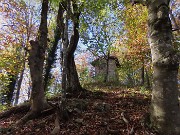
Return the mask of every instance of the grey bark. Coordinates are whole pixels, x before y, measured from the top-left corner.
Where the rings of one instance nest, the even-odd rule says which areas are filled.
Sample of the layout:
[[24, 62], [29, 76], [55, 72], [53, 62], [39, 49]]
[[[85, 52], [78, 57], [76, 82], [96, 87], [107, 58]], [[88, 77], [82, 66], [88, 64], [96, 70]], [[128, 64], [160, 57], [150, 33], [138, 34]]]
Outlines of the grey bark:
[[29, 120], [30, 119], [32, 119], [38, 116], [41, 112], [42, 111], [47, 108], [47, 102], [45, 98], [43, 76], [43, 69], [45, 57], [45, 52], [47, 45], [47, 36], [48, 32], [47, 25], [47, 20], [48, 4], [48, 0], [43, 0], [42, 5], [41, 17], [41, 21], [37, 37], [35, 41], [31, 40], [30, 42], [31, 46], [31, 49], [29, 53], [29, 59], [28, 57], [29, 63], [30, 71], [32, 83], [32, 88], [31, 97], [30, 102], [31, 100], [31, 109], [21, 120], [17, 122], [17, 125], [19, 125], [23, 124]]
[[[77, 46], [79, 39], [79, 30], [78, 32], [79, 24], [79, 19], [80, 13], [76, 4], [77, 3], [70, 0], [67, 1], [63, 3], [64, 6], [67, 10], [66, 14], [66, 18], [63, 18], [64, 22], [66, 22], [66, 24], [64, 24], [63, 35], [64, 35], [63, 38], [62, 58], [63, 68], [63, 74], [62, 72], [64, 79], [65, 77], [67, 78], [63, 80], [66, 80], [66, 89], [71, 90], [68, 92], [75, 92], [83, 90], [80, 84], [79, 79], [76, 68], [74, 58], [74, 53], [77, 47]], [[68, 23], [71, 19], [73, 27], [71, 37], [69, 37], [68, 28]], [[63, 86], [65, 85], [63, 84], [62, 84]], [[65, 72], [67, 73], [64, 73]]]
[[48, 83], [50, 76], [50, 71], [55, 60], [57, 47], [58, 45], [59, 40], [62, 38], [63, 24], [62, 20], [61, 22], [63, 16], [63, 12], [64, 12], [62, 7], [61, 4], [62, 3], [59, 3], [58, 16], [57, 14], [56, 26], [54, 38], [53, 45], [50, 51], [49, 52], [48, 57], [46, 61], [47, 62], [45, 71], [44, 84], [45, 92], [47, 89]]
[[67, 48], [69, 43], [68, 38], [68, 16], [66, 16], [65, 21], [64, 27], [63, 40], [62, 39], [63, 43], [62, 43], [63, 45], [61, 50], [62, 52], [62, 63], [61, 61], [62, 65], [61, 64], [62, 68], [62, 86], [63, 94], [64, 98], [66, 96], [67, 84], [68, 83], [67, 80], [67, 69], [68, 71], [67, 67], [68, 63], [67, 65]]
[[106, 71], [104, 81], [106, 83], [110, 81], [109, 78], [109, 63], [110, 51], [108, 49], [108, 52], [106, 56], [105, 55], [106, 63]]
[[[68, 75], [67, 81], [71, 83], [69, 83], [69, 89], [70, 87], [71, 91], [75, 92], [83, 90], [82, 89], [82, 88], [80, 84], [78, 74], [77, 72], [75, 63], [74, 58], [74, 53], [77, 47], [79, 39], [79, 30], [78, 32], [79, 24], [79, 19], [80, 13], [74, 13], [73, 26], [73, 33], [71, 37], [70, 42], [67, 49], [67, 59], [69, 62], [67, 66], [67, 73], [68, 71], [67, 75]], [[75, 10], [77, 10], [76, 8]]]
[[151, 88], [150, 80], [147, 69], [145, 69], [146, 81], [146, 88], [149, 89]]
[[41, 18], [41, 22], [39, 28], [38, 35], [36, 41], [30, 41], [31, 47], [32, 47], [30, 51], [29, 62], [31, 77], [32, 81], [32, 85], [31, 102], [31, 107], [32, 111], [37, 112], [41, 111], [46, 107], [46, 103], [44, 90], [43, 73], [43, 69], [45, 57], [45, 52], [47, 45], [47, 32], [48, 34], [47, 25], [47, 20], [48, 4], [48, 0], [43, 0], [42, 5]]
[[15, 105], [19, 104], [18, 103], [20, 92], [20, 90], [23, 78], [24, 72], [25, 68], [24, 70], [25, 67], [24, 67], [21, 72], [20, 75], [19, 79], [17, 83], [17, 90], [15, 100], [14, 106]]
[[141, 86], [144, 86], [145, 80], [145, 74], [144, 61], [141, 63], [143, 63], [141, 69]]
[[172, 42], [172, 27], [171, 22], [169, 18], [169, 4], [170, 0], [133, 0], [132, 2], [133, 4], [137, 3], [141, 3], [147, 6], [148, 10], [148, 26], [149, 38], [148, 38], [151, 50], [153, 69], [153, 86], [151, 104], [150, 112], [151, 124], [158, 130], [159, 134], [164, 135], [180, 135], [180, 109], [178, 99], [178, 82], [177, 78], [179, 65], [179, 60], [180, 56], [177, 53], [173, 47]]
[[[26, 60], [24, 60], [23, 63], [23, 68], [21, 72], [20, 71], [20, 76], [18, 81], [17, 84], [17, 91], [15, 97], [15, 103], [13, 104], [17, 105], [18, 103], [20, 92], [22, 82], [25, 68], [26, 62]], [[26, 58], [27, 54], [27, 50], [24, 55], [24, 58]], [[29, 37], [28, 38], [29, 40]]]
[[172, 28], [171, 23], [169, 17], [169, 0], [149, 0], [147, 4], [149, 16], [148, 14], [149, 41], [150, 47], [151, 49], [153, 69], [153, 87], [150, 114], [151, 112], [151, 121], [153, 126], [158, 130], [160, 134], [165, 135], [180, 135], [180, 110], [178, 100], [178, 87], [177, 78], [179, 65], [178, 61], [179, 57], [175, 51], [172, 45]]

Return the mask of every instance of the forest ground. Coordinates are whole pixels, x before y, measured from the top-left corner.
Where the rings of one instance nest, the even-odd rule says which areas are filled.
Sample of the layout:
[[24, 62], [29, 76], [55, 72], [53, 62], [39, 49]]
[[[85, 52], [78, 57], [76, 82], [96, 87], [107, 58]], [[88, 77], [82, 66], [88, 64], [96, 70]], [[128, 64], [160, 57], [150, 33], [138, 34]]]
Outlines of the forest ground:
[[[69, 120], [65, 122], [60, 122], [60, 135], [155, 135], [152, 130], [148, 128], [146, 118], [148, 116], [148, 112], [150, 101], [150, 92], [145, 91], [139, 88], [133, 88], [105, 86], [97, 86], [87, 88], [92, 90], [84, 95], [81, 94], [73, 96], [69, 96], [67, 99], [67, 106], [69, 114]], [[13, 128], [13, 131], [8, 128], [27, 113], [27, 109], [20, 109], [20, 111], [16, 111], [12, 112], [5, 117], [0, 118], [0, 134], [21, 135], [49, 135], [54, 127], [55, 113], [51, 113], [41, 116], [36, 119], [28, 121], [26, 124], [20, 127]], [[57, 102], [57, 98], [52, 98], [50, 102]]]

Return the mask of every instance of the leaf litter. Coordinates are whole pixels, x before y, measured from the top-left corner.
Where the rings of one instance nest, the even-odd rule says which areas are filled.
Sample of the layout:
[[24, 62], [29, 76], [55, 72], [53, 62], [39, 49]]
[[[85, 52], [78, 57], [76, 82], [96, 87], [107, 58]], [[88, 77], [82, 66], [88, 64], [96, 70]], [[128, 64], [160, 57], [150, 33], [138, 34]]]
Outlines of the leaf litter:
[[[111, 89], [111, 91], [107, 91], [103, 92], [102, 91], [90, 92], [84, 97], [73, 97], [67, 98], [68, 102], [67, 106], [70, 113], [70, 117], [68, 121], [64, 122], [60, 122], [60, 130], [59, 135], [155, 135], [152, 130], [147, 127], [144, 121], [145, 117], [148, 112], [150, 101], [150, 95], [146, 96], [137, 91], [132, 91], [128, 89]], [[22, 135], [49, 135], [54, 128], [55, 114], [51, 114], [44, 117], [40, 117], [36, 119], [28, 121], [25, 125], [16, 128], [10, 131], [3, 134]], [[7, 129], [18, 120], [24, 116], [27, 112], [12, 114], [6, 118], [0, 119], [0, 129]]]

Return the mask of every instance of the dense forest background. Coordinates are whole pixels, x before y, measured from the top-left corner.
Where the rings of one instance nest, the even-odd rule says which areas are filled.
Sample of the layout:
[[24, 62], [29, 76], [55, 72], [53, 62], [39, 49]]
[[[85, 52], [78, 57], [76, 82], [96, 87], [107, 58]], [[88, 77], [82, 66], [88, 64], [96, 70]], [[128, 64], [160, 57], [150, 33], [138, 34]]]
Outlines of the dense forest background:
[[[148, 133], [174, 135], [179, 134], [180, 130], [179, 115], [175, 116], [179, 111], [178, 100], [180, 81], [179, 67], [180, 35], [180, 4], [179, 0], [164, 1], [162, 0], [140, 0], [134, 1], [124, 0], [120, 1], [116, 0], [54, 0], [0, 0], [0, 7], [0, 103], [0, 118], [9, 117], [14, 112], [13, 108], [22, 115], [20, 120], [10, 118], [13, 122], [6, 125], [1, 124], [0, 131], [6, 132], [13, 127], [25, 124], [27, 122], [40, 116], [49, 115], [53, 114], [53, 120], [55, 119], [55, 128], [49, 125], [48, 134], [51, 129], [53, 134], [74, 134], [62, 126], [62, 122], [67, 124], [73, 113], [83, 114], [83, 118], [74, 118], [75, 122], [79, 124], [83, 127], [83, 121], [85, 121], [85, 110], [96, 109], [92, 114], [100, 112], [121, 120], [122, 127], [118, 127], [116, 121], [112, 131], [109, 127], [108, 121], [104, 120], [100, 122], [106, 122], [105, 127], [108, 128], [101, 133], [95, 129], [91, 132], [89, 127], [85, 133], [85, 129], [77, 131], [77, 125], [71, 130], [78, 134], [83, 131], [84, 134], [135, 134], [144, 134]], [[140, 117], [149, 119], [144, 124], [139, 127], [134, 126]], [[124, 103], [119, 105], [122, 110], [118, 112], [114, 105], [118, 102]], [[23, 107], [27, 107], [26, 114], [22, 113]], [[128, 112], [132, 117], [132, 124], [128, 118]], [[45, 131], [40, 130], [36, 131], [45, 134]], [[117, 128], [123, 129], [125, 126], [125, 130], [117, 130]], [[98, 99], [103, 101], [98, 104]], [[20, 131], [16, 129], [18, 135]], [[20, 105], [21, 109], [17, 110]], [[86, 109], [90, 106], [91, 109]]]

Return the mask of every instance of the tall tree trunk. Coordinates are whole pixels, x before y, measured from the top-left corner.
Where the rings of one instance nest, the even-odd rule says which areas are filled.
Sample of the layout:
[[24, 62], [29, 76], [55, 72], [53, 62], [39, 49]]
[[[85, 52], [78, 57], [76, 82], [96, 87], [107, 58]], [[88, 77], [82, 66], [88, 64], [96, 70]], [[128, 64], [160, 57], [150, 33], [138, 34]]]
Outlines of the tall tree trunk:
[[62, 39], [62, 45], [60, 49], [61, 61], [60, 60], [62, 71], [62, 95], [60, 100], [59, 98], [59, 103], [56, 107], [56, 112], [55, 127], [51, 133], [52, 134], [58, 134], [60, 129], [60, 122], [64, 120], [66, 120], [67, 113], [66, 104], [66, 99], [67, 83], [67, 67], [68, 63], [67, 58], [67, 48], [69, 43], [68, 36], [68, 15], [67, 13], [64, 17], [63, 14], [66, 11], [62, 10], [65, 8], [62, 6], [64, 3], [64, 1], [61, 1], [59, 4], [59, 12], [61, 9], [62, 13], [59, 21], [61, 22], [60, 25], [62, 29], [61, 33]]
[[141, 72], [140, 77], [141, 75], [140, 86], [144, 86], [145, 82], [145, 70], [144, 61], [144, 57], [141, 62], [142, 62]]
[[[78, 42], [79, 38], [79, 30], [78, 32], [79, 24], [79, 19], [80, 13], [78, 13], [77, 6], [74, 1], [68, 0], [66, 1], [64, 1], [60, 2], [60, 7], [58, 8], [66, 8], [66, 14], [63, 16], [62, 17], [60, 21], [65, 23], [63, 23], [61, 24], [62, 28], [62, 41], [61, 56], [62, 76], [62, 97], [60, 102], [59, 100], [59, 104], [57, 107], [57, 113], [55, 123], [55, 127], [51, 134], [58, 134], [58, 133], [60, 129], [60, 121], [64, 120], [67, 121], [68, 117], [68, 115], [66, 105], [66, 94], [67, 90], [71, 90], [67, 92], [76, 92], [82, 90], [79, 80], [75, 64], [74, 57], [74, 53], [77, 47]], [[68, 31], [69, 25], [69, 21], [71, 18], [73, 25], [73, 32], [70, 38], [70, 42], [69, 39], [69, 35]], [[73, 7], [73, 12], [72, 10]]]
[[39, 34], [36, 40], [37, 41], [30, 41], [30, 43], [32, 47], [30, 51], [29, 61], [31, 77], [32, 81], [32, 85], [31, 102], [31, 107], [32, 111], [38, 112], [43, 110], [46, 105], [45, 97], [44, 93], [43, 70], [45, 56], [45, 52], [47, 45], [47, 32], [48, 34], [47, 25], [47, 20], [48, 4], [48, 0], [43, 0], [42, 5], [41, 18], [41, 22], [38, 33]]
[[50, 71], [55, 60], [57, 47], [58, 45], [59, 40], [62, 38], [63, 24], [62, 19], [64, 10], [63, 12], [63, 9], [61, 5], [61, 3], [59, 3], [58, 16], [57, 14], [56, 26], [54, 38], [53, 45], [49, 53], [48, 57], [46, 61], [47, 61], [45, 73], [44, 82], [44, 88], [46, 92], [48, 84], [48, 83], [50, 76]]
[[106, 61], [106, 71], [104, 81], [106, 83], [110, 81], [109, 78], [109, 58], [107, 58]]
[[5, 99], [7, 100], [5, 100], [8, 105], [11, 105], [13, 99], [13, 95], [15, 88], [17, 77], [18, 76], [14, 75], [9, 74], [8, 77], [9, 75], [9, 83], [7, 87], [7, 91], [5, 92], [6, 98]]
[[42, 5], [41, 18], [41, 22], [40, 24], [38, 33], [37, 38], [35, 41], [31, 40], [30, 42], [31, 46], [31, 49], [29, 53], [29, 59], [28, 57], [29, 63], [30, 71], [32, 83], [31, 102], [31, 109], [29, 113], [24, 116], [21, 120], [16, 123], [18, 124], [22, 124], [29, 120], [30, 119], [34, 119], [32, 118], [37, 117], [38, 113], [39, 115], [43, 109], [47, 108], [47, 102], [45, 98], [44, 87], [43, 69], [45, 56], [45, 52], [47, 45], [47, 35], [48, 31], [47, 26], [47, 20], [48, 4], [48, 0], [43, 0]]
[[109, 60], [110, 55], [110, 51], [109, 50], [106, 56], [105, 55], [106, 65], [106, 71], [104, 79], [105, 84], [106, 83], [110, 81], [109, 78], [110, 80], [109, 73], [109, 64], [110, 58]]
[[65, 18], [63, 18], [65, 22], [64, 27], [63, 34], [62, 45], [63, 43], [61, 50], [61, 54], [62, 52], [61, 57], [62, 55], [61, 61], [62, 59], [61, 63], [62, 69], [62, 84], [63, 96], [66, 97], [67, 83], [68, 85], [67, 78], [67, 71], [68, 71], [67, 67], [68, 63], [67, 58], [67, 48], [69, 43], [68, 36], [68, 19], [67, 14]]
[[[23, 68], [20, 74], [19, 81], [18, 79], [17, 86], [17, 90], [15, 98], [15, 102], [14, 105], [17, 105], [18, 103], [20, 92], [22, 82], [25, 68], [26, 62], [26, 60], [24, 60], [23, 63]], [[27, 54], [27, 50], [24, 55], [24, 58], [26, 58]], [[29, 39], [29, 38], [28, 37], [28, 39]]]
[[53, 45], [48, 54], [48, 56], [46, 62], [45, 70], [44, 83], [44, 90], [47, 91], [49, 81], [50, 77], [50, 72], [52, 68], [53, 63], [54, 64], [56, 56], [56, 52], [58, 43], [59, 38], [60, 39], [60, 35], [58, 38], [58, 35], [56, 33], [58, 32], [55, 32], [55, 35], [57, 35], [55, 38], [55, 42], [54, 40]]
[[179, 63], [178, 62], [179, 57], [176, 53], [172, 45], [172, 28], [171, 23], [169, 17], [169, 0], [152, 0], [147, 3], [149, 16], [148, 14], [149, 39], [149, 42], [151, 49], [153, 68], [153, 86], [151, 106], [151, 121], [153, 126], [157, 128], [160, 134], [165, 135], [180, 135], [180, 110], [178, 100], [178, 83], [177, 79]]
[[71, 18], [73, 22], [73, 34], [71, 36], [70, 41], [67, 48], [67, 59], [69, 62], [69, 64], [67, 66], [67, 82], [69, 82], [69, 86], [68, 86], [71, 90], [73, 92], [82, 91], [82, 88], [80, 84], [78, 74], [77, 72], [75, 63], [74, 58], [74, 53], [77, 47], [79, 39], [79, 30], [78, 32], [79, 26], [79, 18], [80, 14], [77, 8], [78, 8], [76, 4], [74, 2], [73, 7], [75, 13], [73, 13], [73, 17], [71, 16], [73, 18]]
[[151, 88], [150, 80], [147, 69], [145, 69], [146, 79], [146, 88], [149, 89]]
[[145, 73], [144, 75], [145, 71], [144, 66], [144, 61], [143, 64], [141, 68], [141, 84], [139, 85], [144, 86], [145, 80]]
[[67, 80], [69, 83], [68, 87], [70, 87], [67, 89], [70, 89], [72, 93], [73, 92], [77, 92], [82, 90], [79, 80], [79, 78], [77, 72], [75, 63], [74, 58], [74, 56], [70, 57], [68, 59], [68, 71], [67, 76], [68, 74]]
[[21, 71], [19, 79], [17, 83], [17, 90], [15, 98], [15, 102], [14, 105], [17, 105], [18, 103], [20, 92], [20, 90], [23, 78], [25, 67], [23, 67], [22, 71]]

